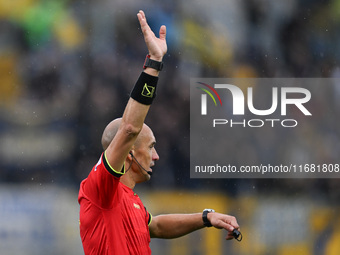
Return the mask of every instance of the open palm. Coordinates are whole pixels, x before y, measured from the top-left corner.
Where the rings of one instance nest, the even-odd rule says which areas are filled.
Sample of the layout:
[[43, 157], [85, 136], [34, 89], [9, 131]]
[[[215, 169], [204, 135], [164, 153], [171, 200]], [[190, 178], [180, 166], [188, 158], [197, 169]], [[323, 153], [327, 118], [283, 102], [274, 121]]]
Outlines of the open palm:
[[166, 26], [162, 25], [159, 31], [159, 38], [157, 37], [156, 36], [149, 26], [146, 19], [145, 14], [141, 9], [137, 15], [144, 37], [145, 42], [149, 51], [149, 53], [152, 59], [156, 60], [161, 61], [163, 57], [167, 51], [166, 34]]

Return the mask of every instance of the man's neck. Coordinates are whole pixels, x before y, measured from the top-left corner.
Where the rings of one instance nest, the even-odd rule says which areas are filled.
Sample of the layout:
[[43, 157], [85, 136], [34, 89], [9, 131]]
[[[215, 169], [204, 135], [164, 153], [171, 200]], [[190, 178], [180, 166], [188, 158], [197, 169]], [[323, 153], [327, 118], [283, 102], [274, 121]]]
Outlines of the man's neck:
[[120, 178], [120, 182], [126, 186], [133, 190], [136, 184], [132, 177], [131, 172], [128, 171]]

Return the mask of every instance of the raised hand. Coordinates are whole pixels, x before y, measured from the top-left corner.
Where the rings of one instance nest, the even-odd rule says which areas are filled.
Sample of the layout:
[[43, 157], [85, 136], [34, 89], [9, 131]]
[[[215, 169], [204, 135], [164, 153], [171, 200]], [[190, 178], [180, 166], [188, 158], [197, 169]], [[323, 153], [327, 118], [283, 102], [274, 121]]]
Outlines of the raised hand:
[[150, 58], [157, 61], [162, 61], [163, 56], [165, 55], [167, 51], [166, 34], [166, 26], [162, 25], [159, 31], [159, 37], [156, 37], [156, 36], [149, 26], [146, 19], [145, 13], [144, 13], [141, 9], [137, 15], [139, 21], [146, 45], [149, 51]]

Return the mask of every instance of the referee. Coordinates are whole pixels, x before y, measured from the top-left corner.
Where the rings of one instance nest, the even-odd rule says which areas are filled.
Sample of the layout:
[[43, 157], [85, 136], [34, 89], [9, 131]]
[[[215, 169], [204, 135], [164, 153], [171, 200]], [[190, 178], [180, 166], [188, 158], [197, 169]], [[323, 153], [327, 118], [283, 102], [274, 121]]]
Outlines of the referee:
[[153, 216], [146, 209], [138, 196], [133, 190], [136, 184], [149, 180], [152, 174], [152, 168], [159, 157], [155, 149], [156, 141], [152, 131], [144, 122], [146, 116], [155, 97], [159, 71], [162, 69], [162, 59], [167, 50], [166, 37], [166, 26], [161, 26], [158, 39], [147, 24], [145, 15], [142, 10], [137, 15], [149, 53], [144, 64], [144, 69], [134, 87], [122, 117], [114, 120], [105, 128], [102, 139], [102, 143], [104, 151], [99, 160], [86, 179], [82, 181], [79, 192], [78, 201], [80, 205], [80, 234], [85, 254], [113, 254], [124, 255], [151, 254], [150, 244], [150, 237], [163, 238], [176, 238], [205, 227], [213, 226], [220, 229], [226, 229], [228, 233], [226, 239], [233, 239], [233, 229], [240, 229], [235, 217], [215, 212], [211, 209], [205, 209], [203, 213], [189, 214], [173, 214]]

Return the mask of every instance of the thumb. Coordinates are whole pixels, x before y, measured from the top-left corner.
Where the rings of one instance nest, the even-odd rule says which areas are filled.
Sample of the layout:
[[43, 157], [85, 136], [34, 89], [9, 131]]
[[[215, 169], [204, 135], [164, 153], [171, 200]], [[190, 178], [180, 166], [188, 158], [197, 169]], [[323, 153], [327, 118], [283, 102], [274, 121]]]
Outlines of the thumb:
[[159, 34], [159, 38], [163, 40], [167, 39], [166, 38], [166, 27], [167, 26], [163, 25], [160, 27]]

